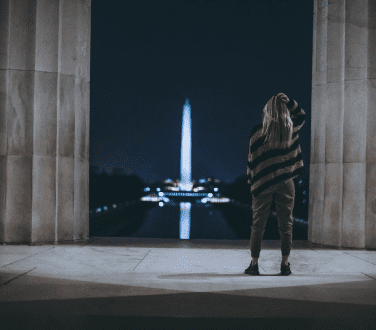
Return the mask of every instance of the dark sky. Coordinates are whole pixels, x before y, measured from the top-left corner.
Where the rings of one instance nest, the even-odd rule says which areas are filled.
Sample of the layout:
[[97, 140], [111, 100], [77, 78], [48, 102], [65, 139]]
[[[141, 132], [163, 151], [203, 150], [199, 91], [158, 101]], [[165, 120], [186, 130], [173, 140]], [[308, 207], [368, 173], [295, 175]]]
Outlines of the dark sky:
[[304, 164], [308, 172], [310, 155], [313, 10], [312, 1], [290, 0], [233, 0], [229, 1], [215, 0], [136, 0], [132, 1], [116, 0], [92, 0], [91, 36], [90, 165], [94, 165], [110, 173], [113, 167], [122, 167], [127, 174], [137, 174], [147, 183], [180, 178], [180, 153], [182, 112], [186, 97], [191, 105], [192, 131], [192, 179], [196, 180], [210, 176], [229, 182], [246, 173], [249, 136], [253, 126], [262, 122], [262, 110], [272, 95], [279, 91], [296, 100], [306, 113], [306, 122], [299, 134]]

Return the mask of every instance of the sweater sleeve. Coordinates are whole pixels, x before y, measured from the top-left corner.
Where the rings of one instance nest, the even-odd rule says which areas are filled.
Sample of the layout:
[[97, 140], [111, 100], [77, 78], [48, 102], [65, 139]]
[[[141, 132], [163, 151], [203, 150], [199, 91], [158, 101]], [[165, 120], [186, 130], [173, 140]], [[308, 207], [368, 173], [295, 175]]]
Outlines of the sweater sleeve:
[[300, 128], [304, 125], [305, 121], [305, 117], [306, 115], [304, 111], [298, 104], [294, 99], [290, 99], [290, 101], [287, 105], [288, 108], [290, 112], [290, 116], [292, 121], [293, 121], [293, 131], [294, 133], [300, 130]]
[[251, 150], [251, 140], [249, 140], [248, 154], [247, 169], [247, 182], [250, 186], [252, 183], [252, 178], [251, 165], [252, 160], [251, 155], [252, 157]]

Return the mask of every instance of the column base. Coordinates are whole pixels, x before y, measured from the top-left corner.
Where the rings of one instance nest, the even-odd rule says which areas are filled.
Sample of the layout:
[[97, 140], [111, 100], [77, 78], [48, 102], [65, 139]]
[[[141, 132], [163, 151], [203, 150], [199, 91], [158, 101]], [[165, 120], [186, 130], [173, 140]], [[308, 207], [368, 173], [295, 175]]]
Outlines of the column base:
[[366, 251], [376, 251], [376, 248], [364, 248], [350, 247], [346, 247], [330, 245], [326, 245], [315, 243], [308, 241], [307, 244], [308, 242], [307, 246], [311, 248], [317, 248], [328, 249], [345, 250], [349, 250]]

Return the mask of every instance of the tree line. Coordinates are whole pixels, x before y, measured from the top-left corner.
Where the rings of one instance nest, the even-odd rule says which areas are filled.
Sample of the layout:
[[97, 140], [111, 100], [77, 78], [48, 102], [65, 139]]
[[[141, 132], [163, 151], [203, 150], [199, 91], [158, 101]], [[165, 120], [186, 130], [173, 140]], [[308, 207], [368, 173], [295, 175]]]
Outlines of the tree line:
[[142, 179], [136, 175], [126, 175], [116, 170], [109, 174], [105, 172], [99, 172], [95, 166], [90, 166], [89, 183], [89, 208], [94, 209], [107, 205], [108, 207], [114, 204], [137, 200], [144, 195], [144, 189], [145, 185]]
[[[159, 182], [149, 185], [146, 184], [140, 177], [134, 174], [130, 175], [123, 174], [121, 169], [115, 168], [111, 174], [104, 172], [99, 172], [97, 167], [90, 165], [89, 200], [89, 209], [95, 209], [106, 205], [109, 207], [114, 204], [138, 200], [147, 193], [143, 190], [148, 185], [153, 190], [158, 186], [163, 189], [164, 183]], [[237, 201], [243, 204], [247, 204], [252, 206], [252, 195], [250, 191], [250, 187], [247, 182], [247, 175], [237, 177], [233, 183], [227, 184], [214, 184], [219, 187], [221, 195]], [[303, 179], [301, 183], [299, 178], [294, 179], [295, 189], [295, 193], [294, 216], [299, 218], [308, 219], [308, 204], [309, 198], [308, 194], [309, 190], [308, 183], [308, 179]], [[276, 211], [275, 202], [272, 202], [271, 211]]]

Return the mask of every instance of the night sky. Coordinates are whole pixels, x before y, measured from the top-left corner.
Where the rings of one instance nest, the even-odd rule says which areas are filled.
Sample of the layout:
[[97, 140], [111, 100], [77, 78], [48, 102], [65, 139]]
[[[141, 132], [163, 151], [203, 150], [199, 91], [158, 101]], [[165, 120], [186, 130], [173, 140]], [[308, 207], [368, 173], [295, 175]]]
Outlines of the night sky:
[[291, 0], [233, 0], [229, 1], [215, 0], [136, 0], [132, 1], [116, 0], [92, 0], [91, 49], [90, 136], [90, 164], [111, 174], [113, 167], [121, 167], [125, 174], [137, 174], [147, 183], [172, 179], [180, 179], [180, 159], [181, 127], [183, 106], [187, 97], [191, 105], [192, 131], [192, 180], [213, 176], [229, 183], [246, 174], [249, 137], [253, 126], [262, 122], [262, 110], [272, 95], [279, 91], [296, 100], [306, 113], [306, 121], [299, 134], [304, 164], [309, 174], [311, 117], [313, 1]]

